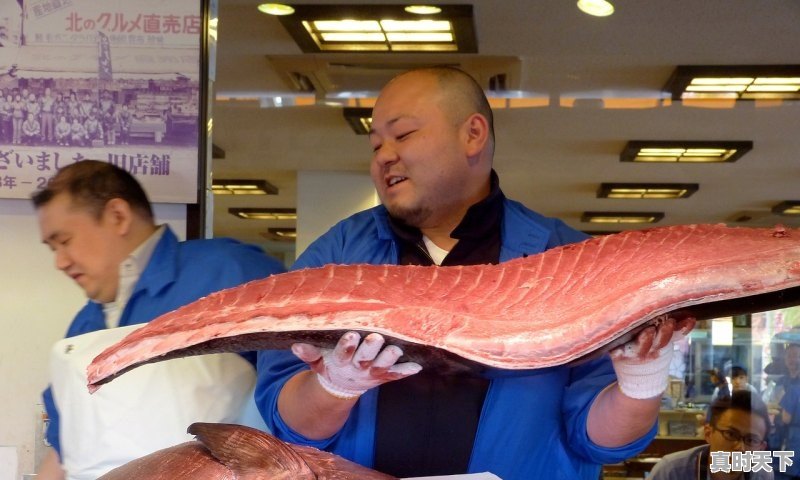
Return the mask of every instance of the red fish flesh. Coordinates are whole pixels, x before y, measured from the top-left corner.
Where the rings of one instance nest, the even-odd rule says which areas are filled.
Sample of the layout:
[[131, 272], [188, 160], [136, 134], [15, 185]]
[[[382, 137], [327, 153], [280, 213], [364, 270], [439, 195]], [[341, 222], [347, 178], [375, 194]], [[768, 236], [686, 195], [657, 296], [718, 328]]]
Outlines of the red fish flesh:
[[403, 349], [407, 358], [427, 366], [450, 363], [514, 370], [535, 369], [565, 364], [628, 339], [637, 328], [666, 313], [685, 311], [699, 319], [724, 314], [752, 312], [800, 302], [800, 229], [729, 228], [722, 225], [684, 225], [625, 232], [591, 239], [497, 265], [438, 267], [373, 265], [333, 265], [285, 273], [212, 294], [158, 318], [100, 354], [88, 368], [90, 390], [119, 373], [143, 363], [199, 353], [284, 348], [297, 341], [332, 346], [343, 332], [351, 330], [384, 334]]
[[123, 465], [102, 476], [99, 480], [314, 480], [391, 480], [396, 478], [361, 466], [333, 454], [310, 447], [295, 445], [284, 442], [264, 432], [244, 426], [227, 424], [194, 423], [189, 427], [188, 432], [195, 435], [197, 440], [161, 450]]

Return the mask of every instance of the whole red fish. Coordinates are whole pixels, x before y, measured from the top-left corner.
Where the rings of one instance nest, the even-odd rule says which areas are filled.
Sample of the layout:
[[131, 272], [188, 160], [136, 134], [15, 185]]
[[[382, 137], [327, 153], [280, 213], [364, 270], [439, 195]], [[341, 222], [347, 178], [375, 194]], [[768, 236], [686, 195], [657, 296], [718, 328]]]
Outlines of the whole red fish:
[[197, 440], [161, 450], [123, 465], [102, 476], [100, 480], [325, 480], [391, 480], [396, 478], [364, 467], [332, 454], [308, 447], [289, 444], [259, 430], [238, 425], [225, 424], [193, 423], [187, 431], [196, 436]]

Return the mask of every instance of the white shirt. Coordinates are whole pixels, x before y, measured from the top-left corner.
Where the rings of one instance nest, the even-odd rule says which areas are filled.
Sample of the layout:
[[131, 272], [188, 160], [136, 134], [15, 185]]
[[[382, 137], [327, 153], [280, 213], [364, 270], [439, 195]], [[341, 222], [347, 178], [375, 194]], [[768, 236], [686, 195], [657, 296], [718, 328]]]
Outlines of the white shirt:
[[449, 253], [449, 251], [439, 247], [431, 240], [427, 236], [423, 235], [423, 241], [430, 256], [433, 261], [436, 265], [440, 265]]
[[146, 240], [127, 256], [119, 266], [119, 280], [115, 301], [103, 304], [103, 308], [107, 328], [113, 328], [119, 326], [119, 321], [127, 303], [139, 278], [149, 262], [152, 255], [166, 228], [162, 225]]

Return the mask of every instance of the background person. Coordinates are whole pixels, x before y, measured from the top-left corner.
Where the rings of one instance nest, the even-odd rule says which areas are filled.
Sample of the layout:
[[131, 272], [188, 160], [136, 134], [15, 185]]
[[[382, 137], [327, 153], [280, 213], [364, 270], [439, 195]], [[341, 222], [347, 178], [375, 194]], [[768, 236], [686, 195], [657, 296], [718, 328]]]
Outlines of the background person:
[[[711, 458], [710, 452], [730, 452], [763, 451], [766, 447], [766, 439], [769, 432], [769, 418], [766, 406], [759, 396], [746, 389], [735, 390], [730, 396], [720, 397], [711, 407], [711, 418], [704, 428], [704, 437], [707, 444], [664, 456], [654, 467], [647, 479], [652, 480], [691, 480], [695, 479], [726, 480], [772, 480], [773, 472], [760, 471], [746, 473], [742, 471], [718, 472], [710, 472]], [[777, 470], [777, 461], [772, 466]]]
[[780, 411], [781, 449], [795, 452], [795, 463], [788, 468], [786, 472], [776, 474], [776, 480], [800, 480], [800, 344], [787, 344], [784, 354], [784, 360], [786, 367], [786, 375], [779, 381], [783, 390], [779, 403]]
[[[613, 363], [608, 356], [574, 367], [563, 366], [527, 375], [497, 373], [482, 378], [437, 375], [411, 363], [396, 363], [402, 352], [375, 333], [362, 340], [354, 331], [343, 335], [334, 350], [322, 350], [307, 344], [295, 344], [291, 351], [259, 351], [259, 377], [255, 399], [268, 426], [279, 438], [328, 450], [365, 465], [401, 477], [490, 471], [506, 480], [542, 478], [597, 479], [602, 464], [618, 462], [641, 451], [655, 435], [660, 396], [666, 387], [675, 321], [667, 321], [660, 330], [646, 329], [630, 350], [639, 354], [625, 359], [618, 350]], [[448, 265], [494, 264], [588, 238], [557, 219], [546, 218], [505, 197], [492, 167], [494, 140], [491, 109], [481, 87], [465, 73], [448, 67], [410, 71], [395, 78], [383, 89], [373, 110], [371, 176], [383, 204], [345, 219], [312, 244], [297, 261], [294, 268], [316, 267], [329, 263]], [[686, 332], [694, 324], [687, 318], [680, 326]]]
[[[44, 190], [34, 195], [42, 240], [54, 253], [56, 267], [72, 278], [85, 292], [89, 300], [72, 321], [65, 336], [71, 338], [113, 327], [141, 324], [215, 291], [283, 271], [282, 265], [262, 252], [259, 248], [228, 239], [194, 240], [180, 243], [168, 225], [155, 225], [151, 206], [141, 185], [126, 171], [104, 162], [84, 160], [61, 169]], [[80, 410], [81, 418], [60, 418], [61, 409], [66, 408], [71, 416], [76, 410], [76, 398], [63, 397], [61, 406], [50, 387], [44, 393], [44, 402], [50, 421], [46, 436], [53, 448], [46, 455], [37, 478], [43, 480], [62, 478], [96, 478], [95, 467], [100, 464], [109, 469], [138, 457], [138, 453], [126, 457], [125, 452], [139, 452], [143, 447], [134, 444], [137, 418], [155, 417], [193, 407], [166, 392], [161, 397], [156, 391], [143, 390], [160, 403], [151, 411], [116, 409], [125, 399], [106, 402], [102, 408]], [[75, 458], [76, 464], [61, 463], [69, 449], [88, 450], [92, 458]], [[155, 429], [146, 436], [155, 440], [170, 433]], [[108, 465], [108, 458], [120, 459], [116, 465]], [[60, 428], [66, 421], [77, 429]], [[63, 353], [70, 353], [72, 345], [68, 344]], [[85, 392], [85, 384], [75, 387]], [[188, 425], [182, 425], [182, 435]]]

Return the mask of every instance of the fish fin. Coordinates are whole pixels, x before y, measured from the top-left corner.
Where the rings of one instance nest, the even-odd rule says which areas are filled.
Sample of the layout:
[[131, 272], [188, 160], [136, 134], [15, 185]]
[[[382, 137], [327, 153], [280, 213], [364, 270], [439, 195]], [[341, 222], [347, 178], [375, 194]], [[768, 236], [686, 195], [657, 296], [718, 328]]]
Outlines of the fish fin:
[[302, 458], [284, 442], [264, 432], [252, 428], [239, 425], [215, 423], [192, 423], [187, 431], [195, 436], [210, 452], [217, 460], [232, 470], [241, 479], [269, 479], [316, 480], [316, 476]]

